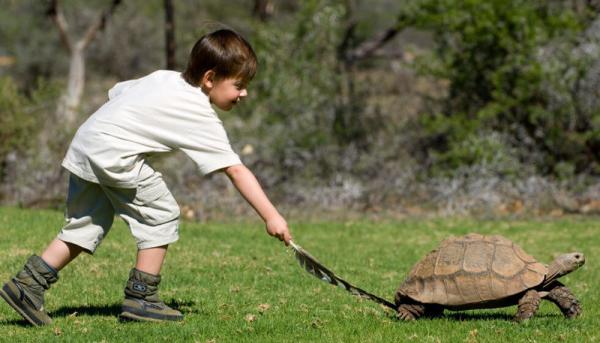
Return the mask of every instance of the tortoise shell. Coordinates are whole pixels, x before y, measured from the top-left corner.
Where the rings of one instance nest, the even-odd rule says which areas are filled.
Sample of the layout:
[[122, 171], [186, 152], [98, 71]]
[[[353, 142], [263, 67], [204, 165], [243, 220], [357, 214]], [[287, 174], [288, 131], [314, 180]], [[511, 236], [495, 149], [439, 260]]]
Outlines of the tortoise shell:
[[520, 247], [504, 237], [496, 235], [488, 236], [477, 234], [469, 234], [465, 236], [449, 238], [442, 242], [438, 248], [432, 251], [414, 266], [403, 284], [399, 287], [398, 292], [422, 303], [437, 304], [449, 306], [459, 306], [496, 301], [522, 292], [538, 285], [543, 281], [547, 272], [547, 267], [523, 251]]

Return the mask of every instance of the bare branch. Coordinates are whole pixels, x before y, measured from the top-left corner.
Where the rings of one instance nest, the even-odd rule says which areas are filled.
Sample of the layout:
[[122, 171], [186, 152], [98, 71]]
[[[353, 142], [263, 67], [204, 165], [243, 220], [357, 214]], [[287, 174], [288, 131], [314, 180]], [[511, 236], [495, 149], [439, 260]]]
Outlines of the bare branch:
[[50, 0], [48, 5], [47, 14], [53, 21], [57, 27], [59, 31], [60, 39], [62, 43], [69, 52], [73, 51], [72, 50], [72, 46], [71, 41], [68, 34], [68, 25], [65, 19], [63, 14], [58, 5], [58, 0]]
[[395, 37], [406, 25], [401, 15], [396, 24], [390, 28], [379, 33], [372, 38], [364, 41], [357, 46], [353, 44], [356, 39], [356, 30], [358, 23], [355, 16], [356, 10], [356, 5], [354, 1], [350, 0], [344, 2], [346, 8], [345, 21], [345, 32], [341, 43], [338, 47], [338, 57], [342, 60], [349, 66], [358, 60], [365, 59], [378, 53], [378, 50]]
[[371, 39], [363, 42], [357, 47], [347, 52], [346, 55], [347, 60], [352, 62], [358, 60], [363, 59], [372, 55], [379, 49], [395, 37], [400, 31], [397, 27], [393, 27], [381, 32]]
[[103, 30], [108, 19], [113, 13], [115, 9], [121, 2], [121, 0], [113, 0], [109, 8], [108, 8], [101, 13], [97, 19], [88, 29], [82, 39], [78, 41], [77, 45], [84, 49], [85, 49], [94, 38], [98, 31]]
[[349, 55], [349, 47], [351, 46], [352, 42], [355, 38], [355, 30], [357, 26], [357, 22], [351, 22], [346, 27], [342, 41], [338, 47], [337, 51], [338, 57], [342, 61], [347, 64], [351, 64], [352, 62]]

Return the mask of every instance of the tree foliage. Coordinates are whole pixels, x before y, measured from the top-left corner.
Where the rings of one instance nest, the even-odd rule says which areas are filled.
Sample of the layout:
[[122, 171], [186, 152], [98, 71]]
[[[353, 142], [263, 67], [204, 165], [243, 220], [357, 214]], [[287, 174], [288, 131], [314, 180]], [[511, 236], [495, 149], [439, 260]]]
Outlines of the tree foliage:
[[340, 152], [337, 139], [343, 134], [336, 123], [336, 116], [339, 109], [338, 96], [341, 79], [337, 66], [336, 48], [342, 38], [339, 21], [343, 13], [343, 7], [330, 1], [314, 1], [304, 1], [297, 14], [285, 23], [269, 22], [256, 27], [252, 41], [259, 58], [259, 72], [250, 89], [256, 93], [243, 109], [248, 127], [259, 140], [253, 142], [262, 156], [269, 159], [269, 165], [275, 165], [286, 170], [286, 177], [301, 174], [322, 174], [335, 165]]
[[37, 142], [34, 137], [39, 133], [45, 115], [49, 115], [46, 109], [49, 104], [54, 104], [53, 99], [58, 93], [56, 87], [40, 79], [35, 89], [28, 96], [19, 91], [17, 84], [11, 77], [5, 76], [0, 78], [0, 181], [4, 172], [4, 163], [11, 153], [22, 153], [35, 146]]
[[576, 52], [587, 17], [578, 15], [565, 4], [560, 3], [517, 0], [503, 1], [468, 0], [464, 1], [424, 1], [415, 1], [403, 15], [407, 24], [434, 32], [436, 46], [432, 54], [421, 62], [419, 68], [422, 73], [447, 82], [448, 86], [437, 111], [425, 115], [422, 122], [427, 133], [424, 146], [430, 152], [435, 170], [454, 169], [459, 166], [481, 163], [497, 163], [501, 173], [517, 172], [519, 162], [523, 164], [533, 163], [539, 172], [550, 174], [589, 172], [600, 173], [600, 150], [599, 129], [600, 113], [597, 108], [585, 113], [578, 111], [576, 92], [590, 64], [590, 60]]

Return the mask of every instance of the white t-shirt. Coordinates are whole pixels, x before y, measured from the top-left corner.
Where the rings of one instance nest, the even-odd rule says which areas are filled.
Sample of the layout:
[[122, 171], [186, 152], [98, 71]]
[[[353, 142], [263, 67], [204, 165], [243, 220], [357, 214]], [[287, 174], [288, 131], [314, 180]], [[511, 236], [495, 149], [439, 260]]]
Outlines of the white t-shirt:
[[160, 70], [141, 78], [118, 83], [108, 92], [109, 100], [91, 116], [87, 120], [78, 130], [63, 160], [62, 166], [76, 175], [88, 181], [123, 188], [135, 188], [146, 155], [175, 150], [181, 150], [193, 160], [204, 175], [223, 168], [241, 163], [239, 156], [233, 151], [222, 123], [211, 106], [208, 98], [200, 89], [189, 84], [182, 78], [179, 72]]

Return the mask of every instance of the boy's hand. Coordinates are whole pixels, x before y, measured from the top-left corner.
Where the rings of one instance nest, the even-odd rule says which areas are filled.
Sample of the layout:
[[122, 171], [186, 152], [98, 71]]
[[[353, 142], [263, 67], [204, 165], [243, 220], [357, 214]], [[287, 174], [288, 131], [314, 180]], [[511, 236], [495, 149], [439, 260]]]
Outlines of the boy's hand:
[[291, 239], [291, 235], [287, 223], [284, 218], [279, 215], [272, 217], [265, 222], [266, 224], [266, 229], [269, 235], [275, 237], [284, 242], [287, 247]]

